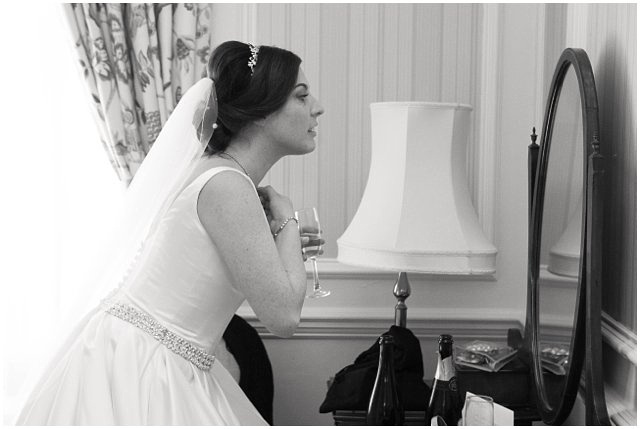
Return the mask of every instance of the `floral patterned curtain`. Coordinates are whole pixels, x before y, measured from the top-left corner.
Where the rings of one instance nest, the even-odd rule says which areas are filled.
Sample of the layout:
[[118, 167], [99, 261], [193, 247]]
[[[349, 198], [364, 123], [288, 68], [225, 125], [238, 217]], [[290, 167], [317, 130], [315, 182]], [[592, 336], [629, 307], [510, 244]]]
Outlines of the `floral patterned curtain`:
[[211, 4], [168, 4], [72, 3], [63, 5], [70, 28], [82, 71], [92, 97], [102, 143], [119, 178], [126, 184], [130, 182], [182, 94], [201, 77], [205, 75], [210, 49]]

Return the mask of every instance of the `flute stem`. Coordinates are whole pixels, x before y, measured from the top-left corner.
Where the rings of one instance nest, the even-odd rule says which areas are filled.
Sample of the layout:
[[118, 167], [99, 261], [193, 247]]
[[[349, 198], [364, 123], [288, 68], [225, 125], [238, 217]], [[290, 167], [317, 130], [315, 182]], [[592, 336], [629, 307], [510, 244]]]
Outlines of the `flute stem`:
[[320, 289], [319, 279], [317, 266], [317, 262], [315, 257], [313, 258], [312, 259], [313, 265], [314, 285], [314, 291], [316, 291]]

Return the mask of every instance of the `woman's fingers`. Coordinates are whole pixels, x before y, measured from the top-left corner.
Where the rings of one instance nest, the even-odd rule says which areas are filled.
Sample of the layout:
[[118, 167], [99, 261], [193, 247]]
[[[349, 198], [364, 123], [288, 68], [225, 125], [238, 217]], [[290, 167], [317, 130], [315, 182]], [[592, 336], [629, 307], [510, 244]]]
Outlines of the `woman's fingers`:
[[315, 239], [313, 239], [307, 236], [301, 236], [301, 243], [302, 247], [308, 247], [321, 246], [325, 244], [325, 240], [321, 238]]
[[259, 187], [257, 188], [258, 194], [264, 196], [267, 200], [271, 199], [272, 196], [277, 195], [278, 195], [274, 188], [273, 188], [269, 185], [268, 185], [264, 187]]
[[[302, 257], [304, 262], [306, 262], [308, 259], [307, 255], [304, 253], [302, 253]], [[317, 256], [319, 256], [323, 255], [324, 252], [323, 249], [319, 249], [321, 250], [317, 253]]]
[[317, 238], [319, 239], [310, 239], [307, 245], [308, 246], [322, 246], [325, 244], [325, 240], [321, 238]]
[[304, 226], [300, 228], [300, 233], [303, 234], [320, 234], [323, 232], [317, 228], [317, 227], [309, 225], [304, 225]]

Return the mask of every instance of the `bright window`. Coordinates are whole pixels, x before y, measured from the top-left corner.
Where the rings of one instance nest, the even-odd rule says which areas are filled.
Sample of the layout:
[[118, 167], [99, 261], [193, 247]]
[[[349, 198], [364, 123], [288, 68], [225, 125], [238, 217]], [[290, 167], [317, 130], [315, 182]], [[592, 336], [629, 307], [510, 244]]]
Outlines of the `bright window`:
[[4, 7], [0, 21], [3, 57], [2, 65], [3, 101], [0, 132], [3, 154], [2, 228], [3, 258], [8, 275], [2, 283], [3, 342], [2, 349], [3, 424], [12, 424], [21, 402], [20, 394], [28, 380], [55, 351], [48, 343], [64, 309], [79, 287], [89, 287], [83, 281], [92, 250], [100, 240], [101, 227], [117, 212], [122, 196], [122, 188], [101, 145], [91, 111], [92, 107], [85, 84], [76, 65], [77, 61], [60, 5], [28, 2], [15, 2]]

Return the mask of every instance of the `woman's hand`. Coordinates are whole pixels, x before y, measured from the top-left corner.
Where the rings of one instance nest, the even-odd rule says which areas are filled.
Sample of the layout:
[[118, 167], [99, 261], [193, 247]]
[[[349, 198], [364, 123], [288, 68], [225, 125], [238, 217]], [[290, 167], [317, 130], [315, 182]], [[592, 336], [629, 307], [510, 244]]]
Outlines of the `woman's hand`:
[[[304, 251], [305, 248], [319, 246], [324, 246], [325, 241], [323, 238], [313, 239], [307, 236], [304, 236], [304, 233], [307, 232], [317, 233], [317, 231], [300, 231], [301, 235], [301, 246], [303, 253], [303, 260], [305, 261], [308, 259]], [[320, 247], [317, 257], [323, 254], [323, 247]]]
[[[276, 232], [284, 220], [292, 216], [294, 212], [291, 202], [289, 198], [277, 192], [270, 186], [257, 188], [258, 194], [270, 227], [272, 234]], [[325, 243], [325, 239], [312, 239], [302, 235], [306, 232], [317, 233], [317, 231], [300, 231], [300, 235], [301, 250], [308, 247], [321, 246]], [[305, 262], [307, 258], [303, 251], [303, 259]], [[323, 254], [322, 248], [318, 254], [319, 255]]]
[[272, 233], [273, 235], [283, 222], [288, 218], [294, 215], [294, 212], [292, 204], [288, 197], [278, 193], [270, 185], [265, 187], [258, 187], [257, 190]]

